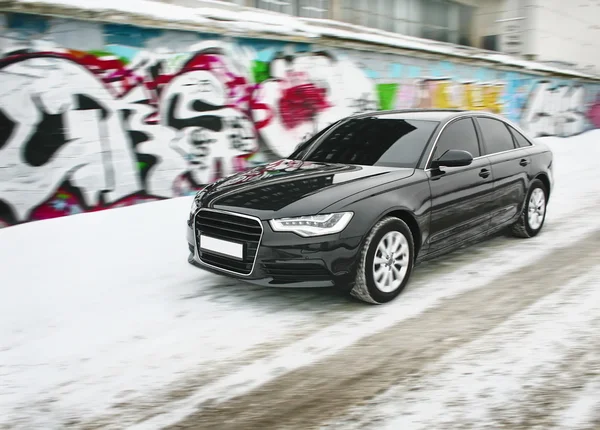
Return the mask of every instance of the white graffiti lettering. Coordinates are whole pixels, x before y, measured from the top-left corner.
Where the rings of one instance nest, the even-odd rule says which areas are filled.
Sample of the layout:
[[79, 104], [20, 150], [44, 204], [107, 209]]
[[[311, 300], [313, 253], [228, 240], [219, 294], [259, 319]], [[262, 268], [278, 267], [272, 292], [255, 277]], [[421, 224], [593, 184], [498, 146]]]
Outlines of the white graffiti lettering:
[[567, 137], [583, 132], [586, 126], [586, 117], [584, 101], [584, 89], [580, 86], [569, 86], [565, 85], [555, 86], [545, 80], [536, 84], [527, 103], [522, 117], [521, 124], [525, 129], [536, 137], [543, 136], [556, 136]]

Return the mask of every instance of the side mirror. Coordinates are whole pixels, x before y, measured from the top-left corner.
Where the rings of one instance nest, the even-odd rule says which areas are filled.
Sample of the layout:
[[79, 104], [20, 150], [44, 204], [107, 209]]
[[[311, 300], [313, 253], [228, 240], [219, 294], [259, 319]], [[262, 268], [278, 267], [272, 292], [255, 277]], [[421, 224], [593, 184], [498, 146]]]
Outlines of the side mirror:
[[432, 168], [445, 167], [454, 167], [467, 166], [471, 164], [473, 160], [473, 156], [470, 152], [462, 150], [448, 150], [437, 159], [432, 162]]

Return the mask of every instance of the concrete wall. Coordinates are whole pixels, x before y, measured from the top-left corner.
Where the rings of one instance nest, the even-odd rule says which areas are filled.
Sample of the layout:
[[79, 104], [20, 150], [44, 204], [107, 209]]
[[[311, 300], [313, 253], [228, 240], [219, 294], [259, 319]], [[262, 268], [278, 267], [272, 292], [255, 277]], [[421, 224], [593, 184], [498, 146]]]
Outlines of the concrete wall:
[[503, 17], [504, 5], [504, 0], [479, 0], [475, 6], [474, 17], [475, 22], [474, 27], [475, 39], [478, 43], [476, 45], [480, 47], [482, 37], [487, 36], [500, 35], [501, 27], [496, 21]]
[[15, 14], [0, 15], [0, 225], [6, 225], [128, 205], [189, 194], [222, 176], [289, 154], [297, 144], [320, 128], [344, 116], [367, 110], [415, 107], [451, 107], [487, 110], [506, 115], [536, 135], [570, 136], [600, 125], [600, 86], [570, 80], [549, 78], [437, 60], [354, 50], [332, 49], [304, 44], [240, 38], [224, 40], [215, 35]]
[[530, 5], [531, 27], [530, 37], [539, 61], [563, 61], [576, 64], [581, 68], [591, 66], [596, 73], [600, 73], [600, 2], [593, 0], [566, 1], [562, 0], [529, 0]]
[[[600, 3], [595, 0], [568, 1], [564, 0], [477, 0], [475, 16], [475, 35], [479, 42], [483, 36], [498, 35], [500, 43], [499, 50], [512, 53], [503, 46], [502, 37], [508, 26], [519, 26], [520, 38], [523, 44], [519, 55], [531, 55], [537, 61], [549, 62], [559, 61], [574, 64], [580, 70], [586, 70], [590, 73], [600, 73]], [[525, 20], [508, 23], [499, 23], [497, 20], [524, 16]]]

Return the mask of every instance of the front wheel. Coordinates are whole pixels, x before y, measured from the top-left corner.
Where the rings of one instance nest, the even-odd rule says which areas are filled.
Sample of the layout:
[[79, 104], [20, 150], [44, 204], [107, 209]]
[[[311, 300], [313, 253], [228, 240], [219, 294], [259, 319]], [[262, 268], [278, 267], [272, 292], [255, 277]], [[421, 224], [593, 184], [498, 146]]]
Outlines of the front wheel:
[[360, 300], [374, 304], [381, 304], [391, 301], [399, 295], [409, 280], [413, 268], [414, 256], [414, 241], [410, 230], [404, 221], [393, 217], [387, 217], [378, 222], [369, 233], [362, 249], [359, 259], [355, 281], [350, 293]]
[[533, 181], [528, 193], [521, 216], [517, 222], [512, 227], [511, 231], [514, 236], [524, 238], [530, 238], [536, 236], [542, 229], [545, 219], [548, 193], [543, 183], [538, 179]]

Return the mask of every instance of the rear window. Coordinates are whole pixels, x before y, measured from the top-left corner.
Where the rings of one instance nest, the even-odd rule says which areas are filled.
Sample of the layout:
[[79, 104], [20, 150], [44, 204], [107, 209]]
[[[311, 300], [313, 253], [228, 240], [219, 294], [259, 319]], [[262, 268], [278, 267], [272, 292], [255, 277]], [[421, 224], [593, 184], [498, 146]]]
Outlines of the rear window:
[[351, 118], [340, 123], [310, 145], [303, 145], [289, 157], [308, 161], [360, 165], [396, 167], [416, 167], [432, 134], [439, 122], [424, 120], [409, 120], [396, 117], [391, 118], [384, 115], [376, 117]]
[[520, 133], [517, 130], [510, 126], [508, 126], [509, 129], [514, 138], [516, 143], [518, 147], [526, 147], [531, 146], [531, 143]]
[[486, 154], [489, 155], [515, 149], [515, 144], [511, 134], [503, 122], [496, 119], [483, 117], [478, 117], [477, 122], [479, 123], [486, 149]]

